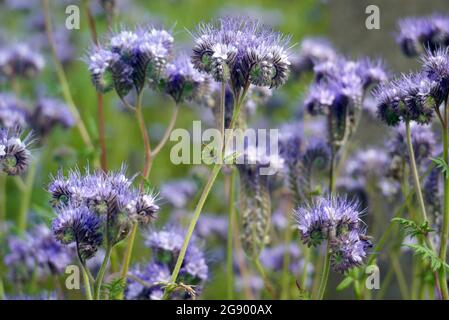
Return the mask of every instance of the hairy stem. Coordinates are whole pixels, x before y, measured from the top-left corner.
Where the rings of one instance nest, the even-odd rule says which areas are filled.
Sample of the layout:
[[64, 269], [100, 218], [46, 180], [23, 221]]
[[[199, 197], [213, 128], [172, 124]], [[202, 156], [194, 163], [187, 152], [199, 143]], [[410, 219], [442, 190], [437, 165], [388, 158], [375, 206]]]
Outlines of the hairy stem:
[[[186, 251], [194, 230], [197, 222], [199, 218], [206, 200], [218, 175], [221, 170], [224, 161], [218, 161], [214, 166], [207, 182], [201, 194], [200, 198], [196, 207], [185, 238], [170, 280], [171, 283], [175, 283], [176, 281], [185, 256]], [[236, 104], [234, 109], [230, 127], [231, 131], [235, 126], [236, 122], [247, 91], [249, 87], [249, 84], [247, 84], [244, 89], [240, 97], [236, 99]], [[231, 135], [225, 139], [225, 144], [223, 150], [222, 158], [224, 158], [224, 154], [226, 150], [226, 146], [232, 137]], [[163, 297], [164, 300], [168, 299], [170, 294], [169, 290], [166, 287]]]
[[27, 174], [25, 181], [25, 188], [22, 194], [19, 209], [17, 224], [18, 229], [20, 233], [25, 232], [27, 225], [27, 220], [30, 203], [33, 190], [34, 183], [36, 172], [38, 159], [33, 159], [29, 166]]
[[331, 251], [330, 246], [330, 242], [328, 239], [326, 247], [326, 252], [324, 258], [323, 268], [320, 279], [320, 283], [317, 294], [316, 299], [318, 300], [322, 300], [324, 296], [327, 284], [330, 271], [330, 259]]
[[[440, 239], [441, 239], [441, 242], [439, 250], [439, 257], [442, 261], [446, 261], [447, 251], [447, 242], [449, 234], [449, 181], [448, 177], [444, 174], [444, 195], [443, 222]], [[444, 122], [442, 122], [443, 153], [444, 160], [446, 164], [449, 163], [449, 140], [448, 121], [448, 117], [447, 110], [449, 105], [445, 104], [444, 115]], [[442, 297], [445, 301], [449, 299], [449, 295], [446, 274], [446, 270], [447, 269], [443, 268], [440, 270], [439, 279]]]
[[168, 140], [176, 122], [179, 109], [179, 105], [175, 105], [170, 121], [165, 131], [161, 140], [160, 141], [152, 151], [152, 155], [153, 159], [161, 150], [164, 147]]
[[268, 291], [274, 300], [275, 296], [275, 292], [269, 278], [268, 277], [265, 271], [258, 258], [252, 260], [258, 272], [262, 278], [264, 282], [264, 285], [267, 291]]
[[406, 120], [406, 133], [407, 143], [410, 161], [410, 165], [415, 186], [416, 190], [416, 194], [418, 199], [419, 204], [421, 213], [421, 222], [427, 222], [427, 217], [426, 210], [420, 184], [418, 171], [412, 143], [410, 124], [410, 122]]
[[229, 201], [228, 205], [229, 209], [228, 226], [227, 256], [227, 293], [229, 301], [234, 299], [234, 281], [233, 260], [233, 256], [234, 252], [233, 247], [233, 238], [235, 218], [235, 191], [236, 173], [236, 169], [232, 167], [231, 174], [229, 184]]
[[112, 250], [112, 246], [108, 246], [106, 250], [106, 253], [103, 261], [95, 281], [95, 288], [94, 292], [95, 296], [95, 300], [100, 300], [101, 298], [101, 288], [106, 270], [109, 262]]

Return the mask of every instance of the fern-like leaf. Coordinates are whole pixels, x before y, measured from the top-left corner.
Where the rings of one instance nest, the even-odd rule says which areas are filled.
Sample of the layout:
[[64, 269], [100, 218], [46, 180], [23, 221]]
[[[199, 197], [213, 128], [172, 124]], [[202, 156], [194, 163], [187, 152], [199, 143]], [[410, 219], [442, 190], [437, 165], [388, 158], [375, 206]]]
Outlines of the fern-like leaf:
[[444, 261], [439, 258], [434, 252], [427, 247], [422, 245], [416, 244], [413, 244], [409, 245], [404, 245], [410, 248], [414, 251], [415, 255], [420, 256], [422, 260], [426, 260], [430, 262], [430, 266], [433, 272], [439, 271], [440, 270], [444, 268], [449, 270], [449, 265]]
[[400, 224], [406, 235], [411, 237], [412, 238], [417, 237], [415, 236], [421, 235], [426, 236], [426, 235], [434, 230], [430, 228], [428, 222], [426, 221], [423, 223], [419, 225], [415, 222], [414, 221], [403, 218], [398, 217], [392, 219], [393, 222], [397, 222]]
[[445, 160], [441, 157], [437, 157], [439, 158], [431, 158], [432, 162], [436, 165], [437, 168], [439, 168], [447, 180], [448, 178], [449, 180], [449, 167]]

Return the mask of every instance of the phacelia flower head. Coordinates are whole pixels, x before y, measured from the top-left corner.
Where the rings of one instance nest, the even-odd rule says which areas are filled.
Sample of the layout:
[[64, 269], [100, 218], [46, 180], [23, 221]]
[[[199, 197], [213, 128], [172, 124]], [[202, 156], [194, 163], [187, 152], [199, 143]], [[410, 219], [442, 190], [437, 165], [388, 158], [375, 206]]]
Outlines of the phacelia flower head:
[[[172, 269], [175, 264], [184, 241], [184, 236], [181, 229], [173, 226], [159, 231], [150, 231], [146, 236], [146, 245], [152, 249], [153, 251], [155, 261], [168, 265]], [[207, 279], [208, 275], [208, 267], [206, 263], [204, 252], [200, 247], [198, 243], [198, 239], [195, 236], [187, 249], [183, 263], [180, 270], [180, 279], [186, 279], [185, 283], [192, 284], [197, 284]]]
[[361, 211], [358, 208], [358, 203], [349, 201], [344, 197], [342, 198], [331, 196], [328, 198], [319, 198], [306, 207], [300, 207], [295, 213], [296, 219], [302, 240], [306, 244], [310, 246], [316, 246], [320, 244], [325, 240], [329, 241], [331, 252], [331, 259], [333, 266], [336, 271], [343, 272], [351, 268], [362, 264], [364, 259], [367, 255], [367, 249], [371, 247], [371, 243], [366, 236], [360, 218]]
[[316, 64], [337, 59], [337, 54], [333, 47], [327, 39], [319, 38], [305, 38], [300, 44], [300, 48], [298, 54], [292, 56], [292, 69], [293, 73], [299, 75], [303, 73], [308, 71], [312, 71]]
[[19, 175], [26, 171], [31, 160], [31, 153], [29, 150], [29, 146], [31, 142], [31, 135], [29, 134], [22, 139], [20, 130], [10, 130], [2, 128], [0, 131], [0, 166], [3, 172], [9, 175]]
[[135, 30], [130, 30], [124, 29], [110, 36], [107, 42], [100, 47], [95, 47], [88, 55], [86, 61], [94, 84], [98, 91], [105, 92], [115, 89], [119, 96], [124, 97], [133, 87], [139, 92], [142, 90], [147, 80], [153, 85], [162, 75], [168, 59], [171, 54], [172, 48], [173, 38], [170, 33], [162, 29], [157, 29], [153, 27], [140, 27]]
[[62, 245], [67, 245], [75, 242], [77, 251], [83, 262], [93, 257], [102, 243], [103, 237], [100, 229], [101, 227], [101, 222], [97, 215], [92, 214], [85, 206], [74, 208], [68, 208], [61, 211], [52, 223], [52, 231], [55, 237]]
[[188, 56], [184, 54], [180, 54], [177, 58], [174, 59], [172, 63], [168, 64], [165, 72], [165, 76], [162, 82], [164, 91], [172, 97], [176, 103], [186, 100], [192, 100], [200, 96], [206, 88], [205, 82], [207, 81], [206, 76], [194, 68]]
[[171, 274], [169, 268], [166, 264], [155, 262], [151, 262], [145, 265], [135, 265], [130, 271], [131, 274], [151, 285], [151, 287], [145, 286], [138, 282], [128, 278], [125, 294], [127, 300], [161, 300], [164, 292], [163, 283], [167, 283], [170, 279]]
[[73, 258], [73, 253], [70, 249], [60, 245], [53, 237], [50, 229], [46, 225], [40, 224], [34, 227], [22, 237], [12, 236], [8, 237], [8, 254], [5, 255], [4, 262], [10, 271], [10, 276], [15, 280], [29, 280], [32, 274], [35, 274], [39, 279], [43, 279], [48, 276], [61, 274], [65, 269], [68, 264], [70, 264]]
[[421, 58], [423, 65], [423, 73], [427, 76], [428, 80], [427, 80], [431, 85], [429, 89], [431, 95], [437, 104], [442, 103], [447, 97], [449, 93], [449, 47], [441, 47], [433, 51], [427, 49], [426, 52]]
[[[128, 236], [133, 222], [145, 224], [150, 222], [155, 216], [159, 208], [152, 193], [132, 187], [133, 178], [126, 177], [125, 172], [126, 168], [122, 166], [121, 170], [108, 172], [98, 171], [91, 173], [87, 168], [84, 175], [78, 170], [72, 170], [66, 178], [60, 173], [53, 178], [47, 189], [52, 196], [51, 203], [58, 215], [54, 221], [53, 230], [58, 239], [62, 242], [69, 243], [74, 242], [80, 243], [76, 238], [76, 230], [83, 232], [93, 241], [86, 241], [86, 256], [90, 257], [94, 255], [102, 239], [106, 246], [113, 246]], [[73, 229], [72, 225], [76, 225], [77, 230]]]
[[317, 246], [325, 239], [329, 239], [330, 235], [338, 236], [347, 232], [358, 228], [360, 221], [359, 217], [361, 213], [358, 207], [358, 203], [349, 201], [345, 198], [340, 198], [332, 196], [328, 198], [319, 198], [308, 206], [298, 208], [295, 212], [295, 216], [303, 242], [311, 246]]
[[332, 249], [331, 262], [334, 270], [342, 273], [354, 267], [362, 265], [368, 254], [368, 250], [372, 247], [371, 241], [359, 230], [352, 230], [347, 233], [333, 240], [331, 244]]
[[0, 50], [0, 73], [7, 77], [22, 77], [29, 78], [34, 76], [44, 68], [45, 62], [42, 56], [27, 44], [23, 43], [19, 43], [10, 47], [6, 47]]
[[192, 62], [196, 69], [210, 74], [218, 82], [231, 82], [234, 93], [250, 83], [258, 86], [279, 87], [286, 82], [290, 66], [288, 45], [289, 39], [261, 25], [256, 21], [250, 19], [225, 17], [208, 24], [201, 24], [195, 35], [195, 45], [193, 49]]
[[66, 129], [71, 127], [75, 124], [75, 120], [71, 112], [67, 106], [61, 101], [57, 99], [51, 98], [41, 98], [37, 103], [35, 108], [30, 116], [30, 123], [33, 130], [42, 136], [46, 136], [55, 126], [59, 125]]
[[426, 124], [430, 122], [433, 116], [434, 105], [439, 102], [438, 86], [436, 82], [431, 80], [423, 73], [413, 73], [408, 75], [404, 75], [400, 78], [381, 85], [376, 88], [373, 93], [377, 101], [378, 115], [380, 119], [390, 126], [397, 126], [400, 122], [411, 121], [415, 121], [421, 124]]
[[399, 31], [396, 37], [397, 42], [406, 56], [412, 57], [420, 54], [427, 48], [432, 51], [437, 49], [439, 47], [444, 47], [449, 45], [449, 17], [446, 15], [435, 14], [425, 17], [409, 17], [399, 21], [398, 26]]

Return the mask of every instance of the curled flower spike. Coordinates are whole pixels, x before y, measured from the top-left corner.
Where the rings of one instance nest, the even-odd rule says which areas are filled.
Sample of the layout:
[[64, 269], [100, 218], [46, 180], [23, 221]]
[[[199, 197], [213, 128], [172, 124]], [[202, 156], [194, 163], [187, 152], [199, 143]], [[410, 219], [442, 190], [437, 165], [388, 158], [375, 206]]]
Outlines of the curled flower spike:
[[140, 223], [144, 224], [148, 224], [148, 223], [156, 218], [156, 214], [159, 210], [159, 206], [155, 204], [156, 199], [152, 195], [144, 194], [135, 199], [131, 201], [126, 207], [126, 209], [131, 217], [133, 219]]
[[446, 48], [441, 47], [433, 51], [427, 49], [425, 53], [421, 58], [423, 65], [423, 73], [427, 76], [429, 85], [427, 85], [429, 88], [429, 93], [435, 101], [437, 105], [441, 104], [448, 95], [449, 93], [449, 47], [444, 47]]
[[[48, 190], [52, 197], [51, 202], [58, 215], [55, 223], [60, 224], [75, 217], [79, 220], [88, 223], [94, 220], [89, 216], [94, 216], [99, 222], [98, 232], [104, 241], [105, 247], [111, 247], [127, 237], [134, 221], [144, 224], [149, 223], [155, 216], [160, 207], [155, 204], [154, 196], [141, 190], [131, 187], [134, 177], [128, 178], [125, 174], [126, 167], [122, 166], [121, 170], [108, 172], [99, 171], [92, 173], [87, 169], [84, 175], [78, 169], [71, 171], [66, 178], [60, 172], [48, 186]], [[70, 233], [67, 239], [74, 241]], [[59, 237], [62, 242], [63, 238], [60, 231]]]
[[31, 134], [29, 134], [24, 138], [22, 140], [20, 131], [14, 130], [0, 129], [0, 164], [1, 168], [6, 174], [11, 175], [17, 175], [21, 174], [26, 171], [28, 167], [31, 160], [31, 153], [29, 150], [29, 145], [31, 142]]
[[306, 207], [301, 207], [295, 211], [295, 217], [298, 224], [298, 228], [303, 242], [310, 246], [319, 246], [325, 239], [329, 242], [331, 250], [331, 259], [334, 269], [337, 271], [343, 272], [351, 268], [362, 264], [367, 255], [367, 249], [371, 247], [371, 243], [366, 236], [361, 224], [360, 215], [361, 213], [358, 208], [358, 203], [349, 201], [345, 198], [331, 197], [327, 198], [319, 198]]
[[370, 240], [364, 236], [364, 233], [359, 230], [353, 230], [334, 240], [332, 244], [332, 251], [331, 262], [334, 270], [342, 273], [354, 267], [362, 265], [364, 261], [368, 254], [367, 250], [372, 247]]
[[102, 92], [106, 92], [114, 89], [120, 97], [126, 96], [133, 87], [139, 92], [142, 90], [147, 80], [152, 84], [156, 83], [163, 74], [168, 59], [171, 54], [173, 39], [169, 32], [151, 27], [140, 27], [133, 31], [124, 29], [115, 34], [111, 35], [106, 43], [99, 47], [93, 49], [86, 59], [93, 83], [98, 91]]
[[101, 223], [100, 219], [89, 211], [86, 207], [83, 206], [72, 209], [69, 208], [62, 211], [52, 222], [52, 230], [55, 237], [60, 243], [65, 245], [73, 243], [76, 243], [78, 253], [83, 262], [93, 257], [102, 243], [103, 237], [101, 231], [100, 232]]
[[100, 92], [104, 93], [109, 91], [113, 89], [114, 85], [112, 70], [112, 65], [119, 60], [119, 55], [104, 49], [97, 49], [90, 53], [88, 59], [86, 59], [88, 63], [88, 68], [91, 74], [92, 81], [96, 89]]
[[329, 235], [333, 230], [337, 236], [351, 230], [358, 228], [360, 221], [359, 217], [360, 213], [358, 209], [358, 204], [353, 202], [348, 201], [344, 198], [329, 197], [331, 198], [320, 198], [307, 207], [301, 207], [295, 212], [295, 216], [302, 239], [304, 243], [310, 246], [317, 246], [325, 239], [329, 239]]
[[381, 85], [376, 88], [373, 93], [377, 101], [378, 115], [382, 121], [391, 126], [396, 126], [402, 121], [415, 121], [421, 124], [427, 124], [432, 120], [434, 108], [440, 99], [438, 85], [435, 81], [430, 80], [424, 73], [413, 73], [408, 75], [404, 75], [400, 78]]
[[180, 54], [173, 62], [168, 65], [165, 72], [165, 76], [161, 81], [164, 90], [168, 94], [178, 103], [185, 100], [193, 100], [199, 98], [205, 91], [207, 87], [206, 77], [194, 68], [190, 61], [188, 56], [184, 54]]
[[210, 74], [217, 81], [230, 83], [234, 92], [250, 84], [258, 86], [278, 87], [284, 84], [288, 77], [290, 64], [288, 43], [289, 39], [261, 25], [256, 21], [250, 19], [226, 17], [215, 21], [209, 24], [201, 24], [195, 35], [195, 45], [193, 49], [192, 62], [196, 69]]

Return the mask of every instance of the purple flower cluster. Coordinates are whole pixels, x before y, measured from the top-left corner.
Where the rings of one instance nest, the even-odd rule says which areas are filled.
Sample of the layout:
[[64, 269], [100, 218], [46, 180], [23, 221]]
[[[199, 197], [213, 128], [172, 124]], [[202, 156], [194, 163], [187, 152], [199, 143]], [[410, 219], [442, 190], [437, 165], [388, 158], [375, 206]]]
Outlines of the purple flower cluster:
[[45, 225], [41, 224], [36, 226], [22, 237], [12, 236], [8, 237], [8, 254], [5, 255], [4, 260], [5, 265], [10, 269], [10, 277], [16, 280], [20, 281], [29, 279], [34, 274], [40, 279], [53, 275], [61, 274], [73, 259], [74, 253], [71, 249], [60, 245], [53, 237], [50, 229]]
[[0, 126], [6, 128], [16, 128], [14, 127], [26, 128], [28, 124], [29, 111], [24, 103], [18, 99], [15, 95], [8, 93], [0, 93]]
[[126, 178], [124, 166], [119, 172], [98, 172], [90, 173], [88, 169], [84, 175], [77, 170], [71, 171], [66, 178], [61, 173], [54, 177], [47, 189], [52, 198], [51, 203], [59, 215], [53, 220], [52, 227], [54, 236], [63, 244], [76, 243], [79, 254], [83, 261], [94, 256], [97, 250], [101, 245], [112, 246], [127, 237], [133, 222], [137, 222], [147, 224], [154, 218], [159, 208], [155, 203], [155, 197], [151, 194], [132, 187], [133, 178]]
[[194, 68], [189, 58], [186, 54], [181, 53], [170, 63], [167, 66], [165, 70], [165, 75], [161, 81], [162, 89], [173, 98], [176, 103], [186, 100], [190, 101], [204, 94], [207, 88], [207, 77]]
[[304, 38], [300, 45], [300, 49], [298, 54], [292, 56], [292, 63], [291, 70], [292, 68], [292, 73], [299, 76], [305, 72], [311, 71], [314, 69], [315, 65], [329, 61], [335, 61], [338, 56], [336, 52], [330, 43], [326, 39], [320, 38]]
[[122, 30], [110, 36], [108, 43], [102, 45], [91, 50], [86, 60], [94, 84], [98, 91], [105, 92], [115, 89], [119, 96], [124, 97], [134, 87], [138, 93], [141, 91], [147, 81], [151, 84], [156, 84], [164, 73], [167, 61], [172, 53], [173, 36], [165, 30], [152, 27], [138, 28], [134, 31], [126, 30]]
[[20, 175], [27, 169], [31, 160], [31, 154], [29, 150], [29, 146], [31, 143], [31, 135], [29, 134], [22, 139], [20, 130], [16, 129], [10, 129], [0, 128], [0, 170], [9, 175]]
[[321, 244], [323, 240], [329, 241], [331, 248], [331, 256], [334, 269], [338, 271], [343, 272], [353, 267], [360, 265], [369, 253], [367, 251], [372, 245], [365, 235], [360, 218], [361, 213], [356, 202], [349, 201], [345, 198], [334, 197], [332, 196], [328, 198], [319, 198], [308, 206], [298, 208], [295, 212], [295, 216], [300, 234], [303, 242], [310, 246], [317, 246]]
[[42, 56], [27, 44], [25, 43], [19, 43], [12, 46], [6, 47], [0, 50], [0, 75], [10, 78], [15, 77], [22, 77], [29, 78], [34, 76], [44, 68], [45, 62]]
[[192, 62], [196, 69], [207, 73], [219, 82], [229, 82], [232, 90], [235, 93], [251, 84], [258, 86], [278, 87], [284, 84], [288, 77], [290, 63], [289, 58], [289, 39], [281, 34], [261, 25], [256, 21], [250, 19], [225, 17], [208, 24], [201, 24], [195, 35], [195, 45], [193, 49]]
[[[131, 299], [158, 300], [162, 298], [163, 292], [162, 286], [170, 280], [170, 272], [173, 268], [183, 244], [184, 238], [179, 228], [174, 227], [170, 227], [159, 231], [152, 231], [147, 233], [146, 238], [146, 245], [152, 249], [152, 260], [147, 264], [143, 266], [137, 265], [131, 270], [131, 274], [140, 279], [145, 281], [146, 285], [132, 279], [128, 279], [126, 294], [126, 299]], [[200, 290], [202, 285], [208, 279], [208, 268], [204, 254], [198, 245], [196, 239], [193, 239], [188, 248], [177, 280], [183, 283], [192, 286], [197, 294]], [[177, 298], [187, 299], [190, 298], [188, 291], [184, 294], [174, 293]]]
[[339, 57], [333, 60], [328, 60], [318, 63], [314, 67], [314, 72], [316, 76], [316, 82], [312, 84], [304, 101], [305, 107], [311, 115], [334, 113], [337, 118], [342, 116], [347, 108], [361, 108], [363, 98], [368, 88], [384, 81], [388, 78], [381, 61], [372, 61], [366, 58], [356, 61], [350, 61], [342, 57]]
[[416, 56], [422, 53], [426, 48], [433, 51], [440, 47], [445, 47], [449, 46], [449, 15], [434, 14], [426, 17], [409, 17], [399, 21], [398, 26], [399, 31], [396, 37], [396, 40], [400, 46], [405, 55], [410, 56]]
[[146, 282], [147, 286], [146, 286], [141, 283], [131, 279], [128, 279], [125, 296], [127, 300], [161, 300], [164, 292], [163, 284], [169, 282], [171, 274], [167, 265], [154, 262], [151, 262], [145, 265], [135, 265], [129, 272], [134, 276]]
[[171, 205], [176, 208], [182, 208], [186, 206], [189, 201], [195, 194], [197, 190], [197, 186], [195, 182], [187, 179], [183, 180], [177, 180], [169, 181], [165, 183], [161, 186], [160, 193], [161, 198], [166, 201]]
[[27, 104], [19, 99], [15, 95], [8, 93], [0, 93], [0, 127], [11, 128], [32, 129], [34, 134], [38, 135], [40, 137], [45, 137], [58, 125], [66, 129], [67, 129], [75, 125], [75, 120], [67, 105], [58, 99], [44, 97], [39, 99], [31, 110], [27, 106]]
[[403, 121], [414, 121], [421, 124], [429, 123], [432, 119], [435, 108], [439, 106], [447, 97], [449, 93], [449, 53], [447, 48], [445, 49], [439, 49], [433, 52], [428, 50], [422, 58], [423, 68], [419, 72], [406, 75], [379, 86], [374, 92], [377, 102], [379, 118], [388, 125], [394, 126]]

